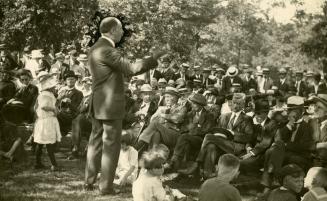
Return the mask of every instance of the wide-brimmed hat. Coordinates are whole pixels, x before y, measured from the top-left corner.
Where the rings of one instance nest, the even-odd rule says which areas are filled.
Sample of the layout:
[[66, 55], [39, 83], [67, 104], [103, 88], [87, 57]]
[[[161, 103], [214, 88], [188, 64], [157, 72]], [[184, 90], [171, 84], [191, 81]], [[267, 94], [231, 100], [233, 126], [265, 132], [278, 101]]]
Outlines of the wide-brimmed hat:
[[268, 68], [262, 68], [262, 72], [265, 73], [269, 73], [270, 71], [270, 69]]
[[69, 70], [71, 71], [67, 71], [64, 75], [64, 80], [65, 80], [70, 77], [74, 77], [72, 78], [78, 79], [78, 76], [74, 73], [76, 72]]
[[216, 96], [220, 95], [219, 94], [218, 90], [216, 88], [212, 87], [210, 88], [209, 88], [203, 93], [206, 94], [210, 94]]
[[291, 176], [297, 178], [295, 177], [304, 176], [304, 170], [302, 168], [295, 164], [289, 164], [283, 167], [277, 172], [277, 176], [279, 177], [280, 182], [282, 182], [283, 178], [287, 176]]
[[285, 68], [281, 68], [279, 71], [279, 74], [286, 74], [287, 72]]
[[158, 81], [158, 83], [167, 83], [166, 79], [164, 78], [160, 78]]
[[204, 72], [210, 73], [211, 71], [211, 69], [209, 68], [204, 68], [203, 71]]
[[327, 106], [327, 94], [317, 94], [319, 95], [309, 97], [307, 101], [305, 102], [308, 103], [313, 103], [320, 102], [326, 106]]
[[162, 93], [164, 94], [168, 94], [173, 95], [179, 97], [180, 95], [180, 94], [178, 90], [179, 89], [177, 89], [173, 87], [166, 87], [164, 92]]
[[79, 61], [88, 61], [88, 56], [85, 54], [79, 54], [78, 58], [76, 59]]
[[304, 107], [304, 98], [300, 96], [290, 96], [287, 100], [287, 109], [299, 109]]
[[37, 79], [40, 84], [41, 91], [42, 90], [43, 90], [51, 88], [56, 86], [57, 85], [57, 81], [55, 76], [56, 74], [45, 72], [47, 71], [42, 71], [37, 75]]
[[225, 70], [223, 68], [219, 67], [217, 69], [216, 67], [216, 72], [220, 72], [224, 74], [225, 74]]
[[299, 71], [299, 70], [294, 73], [297, 75], [302, 75], [303, 77], [304, 72], [303, 71]]
[[31, 54], [31, 58], [34, 59], [43, 58], [44, 56], [41, 49], [37, 49], [39, 50], [32, 50]]
[[313, 77], [314, 75], [313, 71], [309, 71], [311, 70], [307, 71], [308, 72], [304, 75], [307, 77]]
[[152, 92], [152, 87], [148, 84], [143, 84], [141, 87], [140, 92]]
[[207, 104], [206, 98], [202, 95], [197, 93], [193, 93], [189, 98], [188, 100], [194, 103], [198, 104], [202, 106], [206, 106]]
[[227, 71], [227, 75], [230, 77], [234, 77], [238, 75], [238, 69], [234, 66], [230, 66], [232, 67], [229, 67]]
[[193, 69], [196, 70], [200, 70], [200, 66], [196, 65], [196, 67], [195, 65]]

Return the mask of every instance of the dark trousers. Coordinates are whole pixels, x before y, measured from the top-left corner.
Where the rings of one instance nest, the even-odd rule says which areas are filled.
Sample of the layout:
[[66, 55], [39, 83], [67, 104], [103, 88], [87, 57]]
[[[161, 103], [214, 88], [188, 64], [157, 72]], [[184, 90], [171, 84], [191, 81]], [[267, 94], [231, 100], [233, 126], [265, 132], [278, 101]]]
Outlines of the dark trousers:
[[70, 130], [71, 132], [72, 126], [72, 122], [74, 118], [74, 115], [72, 113], [66, 112], [61, 112], [63, 111], [59, 112], [57, 117], [60, 127], [61, 134], [62, 136], [66, 136], [67, 135]]
[[176, 145], [175, 145], [173, 157], [176, 160], [180, 160], [184, 158], [185, 156], [187, 161], [195, 161], [197, 155], [201, 147], [201, 145], [203, 140], [204, 139], [200, 136], [184, 134], [178, 137]]
[[[57, 166], [57, 164], [54, 153], [55, 151], [55, 144], [47, 144], [45, 145], [47, 150], [48, 156], [52, 165], [55, 166]], [[42, 163], [42, 158], [41, 160], [42, 154], [43, 144], [37, 144], [36, 147], [36, 163], [37, 165], [41, 165]]]
[[79, 152], [80, 144], [82, 137], [89, 139], [90, 134], [92, 130], [92, 124], [90, 119], [86, 117], [86, 114], [79, 114], [72, 122], [72, 139], [73, 151], [78, 153]]
[[113, 187], [113, 182], [118, 161], [119, 157], [120, 149], [121, 144], [120, 144], [122, 128], [122, 120], [102, 120], [92, 119], [92, 131], [89, 140], [87, 155], [86, 167], [85, 174], [85, 184], [94, 184], [96, 181], [98, 172], [102, 171], [100, 180], [99, 187], [102, 192], [110, 191]]

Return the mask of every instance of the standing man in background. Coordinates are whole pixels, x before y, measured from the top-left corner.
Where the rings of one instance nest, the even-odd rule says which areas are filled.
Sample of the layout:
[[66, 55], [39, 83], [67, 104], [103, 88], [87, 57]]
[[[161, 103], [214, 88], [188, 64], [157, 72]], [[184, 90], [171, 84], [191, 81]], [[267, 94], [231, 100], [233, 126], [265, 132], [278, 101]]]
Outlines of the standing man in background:
[[120, 52], [115, 48], [115, 44], [120, 41], [124, 33], [121, 22], [116, 18], [112, 17], [108, 17], [103, 19], [100, 25], [100, 31], [102, 36], [91, 48], [89, 56], [90, 69], [93, 81], [92, 88], [93, 93], [90, 102], [90, 112], [92, 119], [92, 130], [88, 146], [85, 180], [85, 190], [93, 190], [97, 177], [98, 172], [101, 172], [99, 186], [101, 195], [115, 194], [113, 187], [113, 182], [120, 152], [120, 141], [122, 129], [122, 120], [125, 115], [124, 75], [128, 76], [140, 74], [154, 68], [158, 65], [157, 59], [164, 55], [164, 51], [154, 51], [151, 56], [132, 64], [128, 59], [124, 58]]

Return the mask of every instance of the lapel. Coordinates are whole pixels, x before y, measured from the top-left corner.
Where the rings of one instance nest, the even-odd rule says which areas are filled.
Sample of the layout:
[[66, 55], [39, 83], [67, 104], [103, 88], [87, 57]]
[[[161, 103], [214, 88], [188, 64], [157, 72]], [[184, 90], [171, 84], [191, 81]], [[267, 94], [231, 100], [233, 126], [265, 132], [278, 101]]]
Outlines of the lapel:
[[223, 125], [222, 126], [223, 128], [227, 128], [229, 122], [232, 115], [232, 113], [230, 113], [226, 114], [226, 115], [222, 122]]
[[242, 112], [241, 112], [233, 126], [233, 130], [234, 129], [242, 122], [244, 117]]
[[204, 109], [203, 109], [201, 114], [199, 118], [199, 124], [202, 125], [204, 124], [202, 123], [204, 123], [206, 119], [206, 115], [207, 111]]

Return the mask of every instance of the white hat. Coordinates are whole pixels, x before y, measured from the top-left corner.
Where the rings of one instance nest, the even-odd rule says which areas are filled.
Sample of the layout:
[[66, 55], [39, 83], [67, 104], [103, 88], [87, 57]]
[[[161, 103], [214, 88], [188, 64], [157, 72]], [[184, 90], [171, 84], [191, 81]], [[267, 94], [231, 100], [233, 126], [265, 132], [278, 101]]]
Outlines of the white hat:
[[235, 77], [238, 73], [238, 69], [234, 66], [230, 66], [232, 67], [229, 67], [227, 71], [227, 75], [230, 77]]
[[140, 91], [143, 92], [152, 92], [152, 87], [148, 84], [143, 84], [141, 87]]
[[88, 61], [88, 56], [85, 54], [80, 54], [78, 58], [76, 59], [79, 61]]
[[42, 58], [45, 56], [42, 54], [42, 50], [38, 49], [40, 50], [32, 50], [31, 54], [31, 58], [34, 59], [38, 58]]
[[167, 83], [167, 82], [164, 78], [160, 78], [158, 82], [159, 83]]
[[300, 96], [291, 96], [287, 99], [287, 103], [288, 107], [293, 106], [300, 106], [304, 105], [304, 98]]
[[57, 74], [50, 73], [43, 71], [42, 71], [38, 74], [37, 79], [39, 82], [41, 90], [43, 90], [51, 88], [57, 85], [58, 84], [57, 81], [56, 76], [53, 76]]

